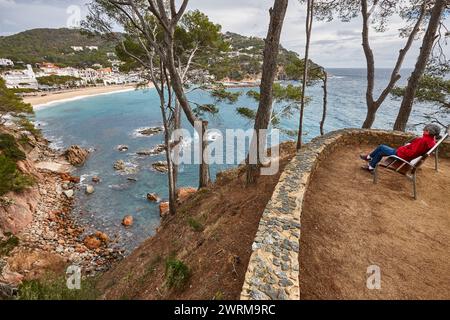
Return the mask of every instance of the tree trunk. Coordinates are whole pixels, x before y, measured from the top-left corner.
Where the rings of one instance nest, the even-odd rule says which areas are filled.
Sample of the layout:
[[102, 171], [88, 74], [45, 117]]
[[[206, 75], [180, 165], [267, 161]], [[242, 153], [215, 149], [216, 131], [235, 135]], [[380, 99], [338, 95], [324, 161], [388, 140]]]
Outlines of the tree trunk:
[[322, 118], [320, 124], [320, 134], [323, 135], [324, 135], [324, 124], [326, 119], [327, 109], [327, 79], [328, 79], [326, 71], [324, 69], [323, 88], [323, 109]]
[[199, 141], [201, 144], [201, 162], [199, 168], [199, 188], [204, 188], [208, 187], [210, 183], [209, 166], [207, 162], [208, 162], [207, 155], [205, 152], [208, 142], [207, 137], [205, 137], [206, 129], [207, 131], [208, 122], [206, 121], [202, 121], [201, 132], [199, 132]]
[[166, 137], [165, 138], [167, 150], [166, 155], [166, 160], [168, 164], [168, 169], [169, 201], [169, 211], [171, 215], [177, 214], [176, 213], [176, 199], [177, 201], [176, 192], [176, 184], [174, 172], [174, 166], [170, 156], [171, 148], [170, 149], [169, 135], [165, 133]]
[[362, 43], [366, 59], [367, 67], [367, 83], [366, 96], [367, 112], [365, 120], [362, 127], [368, 129], [372, 128], [378, 109], [392, 90], [397, 82], [401, 77], [399, 73], [405, 57], [411, 47], [416, 35], [419, 31], [426, 12], [426, 1], [423, 1], [421, 8], [420, 14], [412, 30], [404, 47], [400, 51], [394, 68], [392, 71], [389, 82], [380, 95], [377, 100], [375, 100], [373, 94], [375, 78], [375, 65], [373, 52], [370, 46], [369, 37], [369, 23], [370, 14], [368, 10], [367, 0], [361, 0], [361, 11], [363, 20]]
[[361, 0], [361, 10], [363, 21], [362, 40], [362, 44], [364, 52], [366, 58], [367, 72], [366, 102], [368, 111], [365, 120], [363, 124], [363, 128], [371, 128], [375, 119], [376, 108], [374, 108], [373, 89], [374, 91], [374, 78], [375, 74], [374, 57], [373, 52], [370, 46], [369, 39], [369, 22], [370, 14], [368, 13], [368, 9], [367, 0]]
[[394, 130], [405, 131], [406, 127], [412, 108], [414, 99], [420, 79], [424, 72], [436, 38], [436, 33], [439, 26], [442, 14], [446, 6], [446, 0], [436, 0], [434, 7], [433, 7], [429, 23], [423, 40], [418, 59], [409, 79], [398, 115], [394, 125]]
[[299, 127], [297, 143], [297, 150], [300, 150], [302, 146], [303, 126], [304, 111], [305, 103], [305, 99], [306, 85], [308, 77], [309, 55], [309, 51], [311, 35], [313, 18], [314, 10], [313, 11], [314, 5], [314, 0], [307, 0], [307, 7], [306, 30], [306, 41], [304, 62], [304, 66], [302, 82], [302, 93], [300, 111]]
[[[195, 128], [195, 121], [199, 120], [195, 116], [184, 91], [183, 82], [180, 75], [179, 70], [176, 66], [174, 57], [173, 40], [173, 32], [172, 35], [165, 34], [165, 39], [167, 54], [165, 58], [171, 81], [171, 85], [174, 91], [178, 101], [186, 116], [191, 125]], [[207, 187], [209, 184], [209, 167], [207, 163], [203, 160], [204, 156], [204, 152], [208, 142], [202, 142], [201, 145], [201, 149], [202, 154], [200, 168], [199, 181], [200, 187]], [[200, 139], [201, 139], [203, 135], [202, 132], [198, 132]], [[206, 121], [202, 121], [202, 128], [205, 126]]]
[[288, 0], [275, 0], [273, 8], [269, 9], [270, 17], [270, 21], [267, 36], [265, 40], [264, 57], [262, 69], [262, 75], [260, 89], [260, 99], [254, 126], [255, 132], [252, 140], [256, 140], [256, 150], [250, 150], [250, 152], [256, 152], [257, 164], [247, 163], [247, 184], [251, 184], [255, 182], [255, 178], [260, 165], [259, 152], [260, 143], [259, 140], [259, 129], [267, 129], [270, 123], [270, 119], [272, 111], [273, 95], [273, 85], [277, 72], [277, 61], [279, 52], [281, 32], [288, 5]]
[[[177, 99], [175, 99], [174, 118], [174, 126], [173, 124], [174, 130], [177, 130], [181, 128], [181, 112], [180, 105]], [[179, 167], [178, 165], [174, 163], [173, 166], [173, 178], [175, 186], [177, 186], [178, 182], [178, 177]], [[176, 143], [177, 143], [177, 141], [173, 141]], [[179, 155], [175, 155], [176, 157]], [[177, 161], [174, 162], [178, 163]]]
[[169, 211], [173, 216], [176, 212], [176, 183], [174, 178], [173, 163], [170, 155], [171, 151], [170, 138], [171, 130], [168, 124], [168, 121], [165, 108], [164, 96], [160, 97], [161, 101], [161, 111], [163, 120], [164, 130], [164, 141], [166, 148], [166, 159], [168, 166], [168, 178], [169, 200]]
[[362, 128], [366, 129], [370, 129], [372, 126], [375, 120], [376, 114], [377, 111], [379, 106], [377, 106], [376, 102], [371, 99], [367, 99], [367, 112], [366, 117], [363, 124]]

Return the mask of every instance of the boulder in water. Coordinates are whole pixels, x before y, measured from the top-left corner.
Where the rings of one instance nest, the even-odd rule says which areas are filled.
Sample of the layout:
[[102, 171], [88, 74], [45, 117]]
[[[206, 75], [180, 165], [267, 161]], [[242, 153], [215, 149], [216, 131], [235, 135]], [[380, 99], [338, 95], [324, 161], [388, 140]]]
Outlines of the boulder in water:
[[119, 171], [125, 170], [126, 166], [125, 167], [125, 162], [122, 160], [118, 160], [114, 163], [113, 167], [115, 167], [113, 168]]
[[124, 217], [122, 221], [122, 225], [126, 226], [126, 227], [134, 225], [133, 224], [134, 220], [132, 216], [130, 215], [128, 215]]
[[165, 152], [166, 149], [164, 144], [159, 144], [157, 145], [151, 149], [146, 149], [137, 151], [136, 154], [142, 156], [147, 156], [158, 155], [164, 152]]
[[122, 160], [119, 160], [115, 162], [113, 166], [117, 171], [121, 171], [123, 174], [132, 175], [137, 173], [138, 169], [134, 166], [132, 164], [128, 164], [126, 163]]
[[147, 128], [139, 130], [138, 129], [138, 133], [142, 135], [149, 136], [155, 135], [160, 133], [164, 130], [163, 129], [162, 127], [149, 127], [151, 128]]
[[64, 195], [69, 199], [73, 198], [74, 194], [74, 190], [66, 190], [62, 192], [64, 193]]
[[86, 194], [93, 194], [95, 190], [93, 186], [91, 185], [87, 185], [86, 188]]
[[99, 183], [101, 181], [100, 177], [96, 176], [92, 177], [92, 182], [97, 183]]
[[119, 152], [123, 152], [128, 151], [129, 147], [126, 145], [118, 145], [116, 148]]
[[159, 172], [164, 173], [168, 171], [168, 166], [167, 162], [161, 161], [160, 161], [153, 163], [152, 166], [155, 170]]
[[161, 200], [159, 196], [155, 193], [148, 193], [147, 195], [147, 199], [152, 202], [160, 202]]
[[145, 150], [140, 150], [135, 153], [138, 155], [143, 156], [147, 156], [152, 155], [152, 149], [143, 149]]
[[71, 165], [78, 166], [82, 166], [85, 162], [89, 154], [89, 151], [80, 147], [81, 146], [74, 145], [70, 147], [65, 151], [65, 156], [67, 160]]

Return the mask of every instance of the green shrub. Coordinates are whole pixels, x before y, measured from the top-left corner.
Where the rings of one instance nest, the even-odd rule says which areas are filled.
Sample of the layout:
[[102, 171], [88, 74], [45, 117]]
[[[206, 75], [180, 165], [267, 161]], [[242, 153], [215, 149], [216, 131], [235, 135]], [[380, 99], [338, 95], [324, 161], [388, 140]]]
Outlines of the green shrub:
[[91, 278], [81, 280], [81, 289], [69, 289], [67, 286], [66, 278], [63, 276], [48, 275], [42, 279], [36, 280], [24, 281], [19, 287], [18, 295], [20, 300], [95, 300], [99, 294], [95, 287], [95, 279]]
[[199, 232], [203, 231], [204, 229], [203, 225], [198, 221], [191, 217], [191, 218], [188, 219], [188, 223], [189, 225], [194, 231]]
[[20, 150], [17, 144], [14, 136], [7, 134], [0, 134], [0, 150], [3, 155], [8, 158], [16, 161], [21, 160], [25, 160], [26, 156], [24, 152]]
[[190, 271], [188, 267], [181, 261], [174, 258], [169, 258], [166, 262], [166, 283], [169, 288], [173, 288], [180, 289], [184, 287], [188, 281], [190, 277]]
[[26, 146], [30, 143], [30, 139], [27, 135], [23, 134], [22, 134], [20, 138], [19, 138], [17, 142], [22, 146]]
[[33, 109], [31, 105], [23, 102], [22, 98], [17, 96], [13, 91], [7, 88], [5, 80], [0, 77], [0, 115], [2, 115], [10, 112], [15, 113], [19, 113], [23, 112], [28, 113], [33, 113]]
[[31, 133], [36, 137], [41, 136], [41, 134], [42, 134], [40, 129], [36, 129], [34, 125], [29, 119], [25, 117], [22, 117], [17, 120], [17, 124], [25, 130]]
[[34, 184], [34, 180], [33, 178], [23, 174], [19, 171], [17, 169], [16, 163], [12, 160], [4, 155], [0, 155], [0, 196], [1, 196], [11, 191], [20, 192]]
[[15, 236], [10, 234], [7, 234], [8, 239], [4, 241], [0, 241], [0, 257], [8, 255], [19, 243], [19, 239]]

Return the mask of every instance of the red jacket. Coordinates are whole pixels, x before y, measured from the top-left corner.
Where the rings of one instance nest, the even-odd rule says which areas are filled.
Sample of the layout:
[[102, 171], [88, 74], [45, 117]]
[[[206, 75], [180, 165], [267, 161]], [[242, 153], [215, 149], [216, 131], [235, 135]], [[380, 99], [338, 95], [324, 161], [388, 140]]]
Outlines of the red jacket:
[[410, 161], [424, 154], [434, 147], [436, 141], [434, 137], [424, 133], [423, 137], [414, 139], [408, 144], [397, 149], [397, 156], [407, 161]]

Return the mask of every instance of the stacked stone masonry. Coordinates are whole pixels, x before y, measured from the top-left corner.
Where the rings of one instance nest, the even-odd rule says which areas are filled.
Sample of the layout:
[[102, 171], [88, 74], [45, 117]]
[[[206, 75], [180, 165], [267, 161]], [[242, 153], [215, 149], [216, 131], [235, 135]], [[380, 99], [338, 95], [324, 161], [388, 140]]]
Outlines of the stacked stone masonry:
[[[247, 270], [241, 296], [241, 300], [300, 300], [299, 273], [299, 244], [301, 232], [301, 217], [303, 200], [310, 182], [316, 169], [330, 154], [346, 145], [353, 146], [364, 144], [386, 144], [397, 147], [402, 145], [415, 136], [407, 133], [377, 130], [346, 129], [335, 131], [314, 139], [303, 147], [285, 168], [275, 189], [271, 199], [268, 203], [260, 221], [258, 230], [252, 248], [252, 253]], [[439, 157], [450, 158], [450, 138], [439, 147]]]

